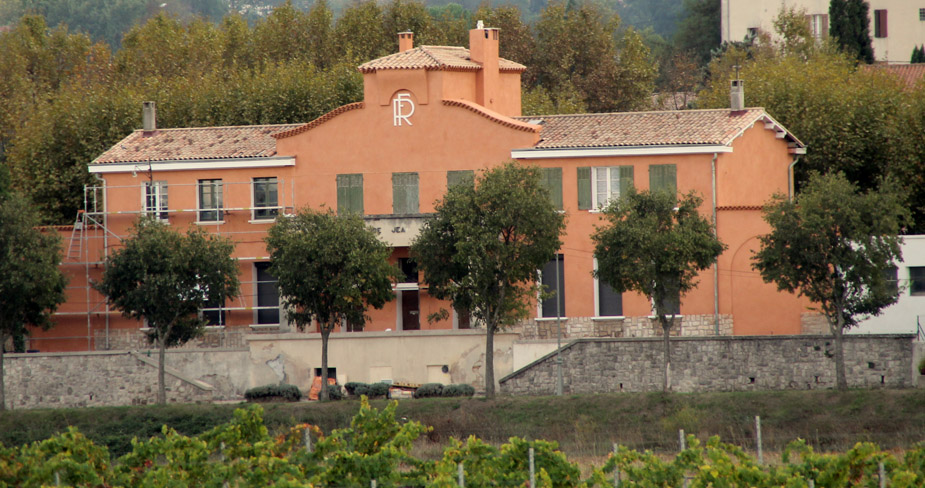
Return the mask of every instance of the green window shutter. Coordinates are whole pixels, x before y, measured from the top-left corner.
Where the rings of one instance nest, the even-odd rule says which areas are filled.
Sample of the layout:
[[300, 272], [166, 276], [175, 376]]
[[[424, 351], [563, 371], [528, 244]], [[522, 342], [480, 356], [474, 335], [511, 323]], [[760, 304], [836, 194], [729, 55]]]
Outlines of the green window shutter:
[[649, 167], [650, 187], [650, 191], [668, 191], [675, 195], [677, 190], [676, 175], [676, 165], [672, 164], [664, 164], [662, 165], [652, 165]]
[[627, 194], [630, 188], [634, 186], [634, 166], [619, 166], [620, 189], [620, 193], [621, 197]]
[[563, 210], [562, 183], [562, 168], [542, 168], [542, 183], [549, 192], [550, 194], [551, 201], [558, 210]]
[[458, 171], [447, 171], [447, 187], [448, 189], [454, 186], [461, 185], [474, 186], [474, 170], [462, 170]]
[[337, 176], [337, 214], [342, 215], [349, 212], [363, 214], [363, 174], [343, 174]]
[[418, 213], [419, 209], [418, 194], [418, 173], [393, 173], [393, 213], [400, 214]]
[[579, 167], [577, 170], [577, 182], [578, 204], [578, 210], [588, 210], [592, 207], [591, 178], [591, 167]]

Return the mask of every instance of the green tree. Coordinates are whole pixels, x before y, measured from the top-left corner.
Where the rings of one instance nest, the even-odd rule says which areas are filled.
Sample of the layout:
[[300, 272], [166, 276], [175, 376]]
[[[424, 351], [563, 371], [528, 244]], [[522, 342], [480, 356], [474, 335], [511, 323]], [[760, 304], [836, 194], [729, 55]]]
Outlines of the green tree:
[[677, 50], [683, 52], [689, 52], [702, 67], [711, 60], [712, 51], [719, 47], [721, 42], [721, 21], [720, 2], [715, 0], [683, 0], [684, 12], [674, 36], [674, 44]]
[[352, 5], [346, 9], [336, 23], [334, 33], [338, 49], [338, 55], [344, 59], [359, 64], [396, 51], [389, 49], [391, 36], [395, 36], [397, 44], [397, 33], [388, 33], [384, 30], [382, 9], [375, 0], [367, 0]]
[[875, 315], [898, 299], [899, 288], [886, 277], [889, 270], [902, 259], [899, 233], [908, 220], [909, 212], [904, 208], [901, 194], [891, 182], [883, 183], [881, 189], [863, 193], [840, 172], [826, 175], [813, 174], [805, 187], [793, 201], [779, 194], [765, 207], [764, 218], [771, 227], [771, 233], [760, 237], [761, 249], [755, 256], [753, 264], [766, 282], [776, 282], [778, 289], [808, 297], [827, 320], [836, 345], [835, 352], [837, 387], [841, 390], [847, 389], [843, 347], [844, 332], [868, 316]]
[[301, 331], [311, 325], [313, 320], [317, 320], [322, 339], [322, 383], [321, 400], [328, 400], [328, 338], [336, 327], [344, 323], [363, 325], [367, 321], [366, 311], [368, 307], [381, 308], [394, 297], [392, 282], [397, 280], [398, 269], [387, 262], [391, 251], [365, 223], [360, 215], [338, 216], [332, 211], [315, 211], [304, 207], [291, 217], [280, 217], [270, 229], [266, 240], [271, 262], [269, 272], [277, 278], [280, 293], [288, 305], [287, 316]]
[[557, 211], [541, 182], [539, 168], [522, 166], [512, 162], [487, 170], [477, 178], [474, 186], [456, 185], [435, 205], [436, 215], [428, 221], [412, 245], [411, 253], [422, 270], [431, 295], [441, 299], [450, 300], [456, 310], [469, 311], [472, 321], [486, 327], [485, 378], [486, 395], [493, 398], [495, 390], [493, 355], [493, 339], [496, 332], [527, 316], [538, 291], [537, 271], [552, 258], [561, 245], [560, 236], [564, 229], [565, 216]]
[[869, 4], [863, 0], [831, 0], [829, 10], [829, 20], [830, 24], [829, 35], [834, 38], [842, 50], [849, 54], [855, 59], [870, 65], [875, 61], [869, 29]]
[[592, 235], [598, 267], [596, 276], [611, 285], [616, 292], [634, 291], [644, 295], [651, 301], [664, 338], [664, 368], [663, 391], [669, 391], [671, 387], [670, 372], [670, 331], [674, 323], [680, 297], [696, 286], [698, 273], [714, 264], [726, 247], [715, 235], [713, 224], [698, 213], [703, 199], [692, 191], [678, 200], [677, 195], [667, 191], [639, 192], [631, 189], [627, 194], [609, 205], [603, 212], [607, 223]]
[[4, 389], [4, 351], [8, 340], [14, 337], [26, 335], [30, 326], [48, 329], [53, 326], [52, 315], [60, 303], [64, 302], [67, 280], [58, 266], [61, 259], [60, 240], [56, 233], [45, 233], [35, 228], [39, 221], [36, 210], [25, 197], [13, 192], [5, 193], [0, 192], [0, 411], [6, 408]]
[[223, 303], [226, 298], [237, 295], [239, 288], [237, 262], [232, 256], [234, 245], [229, 239], [209, 234], [201, 229], [191, 229], [184, 235], [168, 225], [149, 218], [142, 218], [134, 226], [131, 236], [123, 241], [124, 247], [115, 250], [107, 257], [102, 279], [93, 286], [108, 298], [109, 303], [122, 312], [123, 316], [145, 322], [149, 329], [148, 339], [158, 347], [158, 384], [157, 403], [166, 404], [165, 375], [165, 352], [167, 347], [181, 345], [202, 334], [206, 322], [200, 315], [200, 310], [210, 303]]

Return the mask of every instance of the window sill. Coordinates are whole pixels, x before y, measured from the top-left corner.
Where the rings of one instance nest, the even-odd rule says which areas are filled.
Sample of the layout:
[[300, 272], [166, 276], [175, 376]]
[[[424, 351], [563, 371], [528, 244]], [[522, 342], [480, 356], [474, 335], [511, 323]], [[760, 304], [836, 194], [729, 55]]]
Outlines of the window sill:
[[567, 316], [563, 316], [561, 317], [537, 317], [535, 320], [538, 322], [554, 322], [560, 320], [567, 320], [568, 318]]
[[281, 325], [277, 324], [252, 324], [248, 327], [254, 330], [270, 330], [279, 329]]
[[593, 321], [602, 321], [621, 320], [625, 320], [626, 317], [621, 315], [622, 316], [599, 316], [591, 317], [592, 322]]
[[207, 331], [218, 331], [225, 330], [227, 326], [221, 325], [208, 325], [203, 328]]
[[418, 283], [406, 282], [401, 283], [394, 284], [393, 289], [397, 291], [407, 291], [420, 290], [421, 288]]
[[271, 224], [275, 222], [276, 218], [274, 217], [275, 218], [263, 219], [252, 219], [248, 221], [248, 223], [253, 224]]
[[202, 226], [211, 225], [221, 225], [226, 223], [226, 221], [224, 220], [219, 220], [217, 221], [195, 221], [194, 223], [198, 225], [204, 225]]
[[[649, 319], [658, 319], [658, 316], [656, 315], [650, 315], [646, 317]], [[674, 318], [682, 318], [685, 316], [682, 314], [678, 314], [674, 315]]]

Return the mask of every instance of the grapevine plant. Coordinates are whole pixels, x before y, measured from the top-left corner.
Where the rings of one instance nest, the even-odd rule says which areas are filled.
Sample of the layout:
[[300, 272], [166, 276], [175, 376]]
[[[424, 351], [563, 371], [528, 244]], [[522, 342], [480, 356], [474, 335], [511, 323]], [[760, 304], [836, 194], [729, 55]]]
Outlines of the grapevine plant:
[[133, 439], [131, 452], [112, 461], [106, 448], [93, 443], [74, 428], [46, 440], [17, 447], [0, 446], [0, 487], [74, 486], [79, 487], [247, 487], [251, 486], [365, 488], [375, 483], [380, 488], [416, 487], [458, 488], [461, 470], [467, 487], [529, 487], [529, 452], [533, 452], [537, 488], [571, 488], [612, 487], [618, 484], [622, 488], [739, 488], [807, 488], [811, 482], [818, 488], [879, 487], [881, 464], [889, 487], [908, 488], [925, 486], [925, 443], [914, 446], [900, 459], [870, 443], [860, 443], [844, 454], [817, 453], [802, 440], [793, 441], [783, 452], [780, 464], [762, 465], [738, 446], [721, 442], [716, 436], [703, 443], [693, 436], [687, 436], [687, 448], [670, 459], [621, 447], [584, 479], [577, 464], [568, 460], [555, 442], [514, 438], [498, 447], [472, 436], [465, 440], [450, 439], [438, 461], [418, 459], [412, 453], [413, 442], [431, 429], [417, 422], [396, 420], [396, 401], [377, 411], [363, 397], [360, 410], [348, 428], [335, 430], [326, 436], [318, 427], [302, 423], [275, 437], [268, 433], [259, 404], [236, 411], [232, 421], [195, 437], [187, 437], [165, 426], [160, 435], [146, 440]]

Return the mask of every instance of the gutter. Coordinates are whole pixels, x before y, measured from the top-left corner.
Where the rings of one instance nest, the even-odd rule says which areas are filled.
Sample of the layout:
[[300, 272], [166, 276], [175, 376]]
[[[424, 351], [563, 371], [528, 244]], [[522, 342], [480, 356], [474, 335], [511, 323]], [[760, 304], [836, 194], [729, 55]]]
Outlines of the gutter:
[[788, 193], [789, 198], [792, 202], [795, 192], [794, 171], [794, 167], [799, 160], [801, 154], [796, 154], [792, 162], [788, 167]]
[[[718, 237], [717, 204], [717, 191], [716, 164], [718, 157], [718, 153], [714, 153], [711, 163], [712, 197], [712, 215], [714, 227], [714, 237]], [[714, 262], [713, 269], [713, 283], [714, 305], [714, 335], [720, 336], [719, 325], [718, 273], [718, 262]]]

